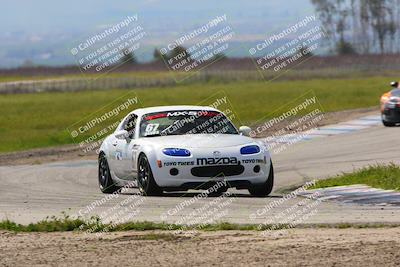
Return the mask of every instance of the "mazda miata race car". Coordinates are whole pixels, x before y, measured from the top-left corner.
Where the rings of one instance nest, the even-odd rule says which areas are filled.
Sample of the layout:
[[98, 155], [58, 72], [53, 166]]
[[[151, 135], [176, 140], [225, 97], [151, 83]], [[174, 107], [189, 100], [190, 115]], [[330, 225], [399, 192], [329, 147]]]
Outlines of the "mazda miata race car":
[[393, 82], [392, 81], [391, 86], [395, 88], [389, 92], [382, 95], [380, 102], [381, 102], [381, 115], [383, 124], [388, 127], [394, 126], [399, 123], [400, 123], [400, 91], [398, 82]]
[[104, 193], [112, 193], [129, 184], [136, 184], [142, 195], [161, 195], [163, 191], [183, 191], [191, 189], [206, 189], [215, 188], [213, 195], [220, 195], [231, 187], [239, 189], [248, 189], [252, 196], [266, 196], [271, 193], [274, 181], [274, 173], [271, 158], [267, 149], [263, 148], [262, 144], [249, 137], [251, 129], [247, 126], [243, 126], [237, 129], [225, 114], [214, 108], [199, 106], [162, 106], [135, 110], [126, 116], [120, 123], [114, 133], [105, 138], [99, 150], [98, 168], [99, 189]]

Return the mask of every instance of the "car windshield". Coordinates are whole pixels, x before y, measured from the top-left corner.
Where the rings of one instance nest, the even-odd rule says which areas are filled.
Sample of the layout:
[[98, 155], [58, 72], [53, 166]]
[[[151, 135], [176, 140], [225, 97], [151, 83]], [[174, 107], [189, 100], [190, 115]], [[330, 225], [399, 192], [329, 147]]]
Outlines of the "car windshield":
[[177, 111], [167, 111], [147, 114], [142, 117], [140, 128], [140, 136], [144, 137], [170, 135], [199, 134], [238, 134], [237, 130], [226, 116], [220, 112], [199, 110], [181, 110]]

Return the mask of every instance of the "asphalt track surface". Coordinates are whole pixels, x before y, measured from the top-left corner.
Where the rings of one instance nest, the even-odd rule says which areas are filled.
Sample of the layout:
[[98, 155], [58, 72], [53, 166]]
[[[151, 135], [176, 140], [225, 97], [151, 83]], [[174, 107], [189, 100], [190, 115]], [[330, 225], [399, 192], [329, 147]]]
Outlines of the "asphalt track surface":
[[[269, 218], [286, 212], [286, 209], [303, 207], [308, 204], [301, 201], [305, 198], [299, 197], [283, 201], [282, 194], [278, 193], [280, 189], [303, 183], [314, 178], [322, 178], [372, 164], [393, 162], [400, 165], [400, 127], [386, 128], [379, 124], [368, 128], [340, 135], [335, 135], [294, 144], [283, 151], [273, 156], [275, 171], [275, 193], [266, 198], [251, 198], [246, 190], [229, 190], [230, 195], [220, 199], [216, 198], [194, 199], [195, 193], [169, 193], [162, 197], [139, 197], [136, 189], [131, 189], [111, 199], [104, 199], [105, 195], [99, 192], [97, 180], [97, 162], [90, 160], [82, 160], [44, 164], [0, 167], [0, 220], [8, 218], [20, 223], [30, 223], [52, 215], [59, 216], [63, 211], [70, 215], [87, 217], [98, 214], [107, 221], [132, 220], [164, 221], [174, 223], [181, 223], [195, 218], [202, 223], [201, 215], [214, 208], [214, 214], [207, 218], [217, 221], [227, 221], [237, 223], [267, 223]], [[400, 223], [400, 206], [355, 205], [324, 201], [317, 203], [304, 212], [306, 216], [296, 222], [305, 224], [314, 223]], [[282, 200], [274, 209], [266, 209], [268, 204], [275, 203]]]

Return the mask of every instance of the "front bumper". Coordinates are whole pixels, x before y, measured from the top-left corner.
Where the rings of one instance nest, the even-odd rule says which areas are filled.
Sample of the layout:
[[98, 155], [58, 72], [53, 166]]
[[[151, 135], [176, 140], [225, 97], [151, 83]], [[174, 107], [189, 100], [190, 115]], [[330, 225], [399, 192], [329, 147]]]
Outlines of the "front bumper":
[[383, 110], [382, 113], [382, 120], [387, 122], [396, 123], [400, 123], [400, 107], [395, 106], [393, 107], [386, 105]]
[[204, 158], [204, 154], [199, 155], [195, 153], [190, 157], [184, 159], [166, 156], [160, 157], [161, 168], [159, 164], [150, 163], [152, 168], [154, 178], [158, 186], [162, 187], [166, 190], [170, 189], [175, 190], [179, 188], [184, 189], [201, 189], [219, 181], [225, 181], [228, 187], [235, 187], [239, 189], [245, 189], [252, 185], [257, 184], [265, 183], [268, 178], [271, 163], [269, 155], [261, 153], [250, 155], [238, 155], [232, 156], [228, 154], [227, 158], [236, 158], [238, 162], [234, 161], [227, 164], [215, 164], [215, 162], [206, 162], [198, 159]]

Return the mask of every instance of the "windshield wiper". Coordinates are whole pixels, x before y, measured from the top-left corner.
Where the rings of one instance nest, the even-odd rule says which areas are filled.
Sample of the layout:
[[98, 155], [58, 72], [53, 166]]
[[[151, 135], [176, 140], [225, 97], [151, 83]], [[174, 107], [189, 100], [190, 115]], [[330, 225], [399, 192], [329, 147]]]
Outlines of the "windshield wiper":
[[151, 134], [143, 136], [144, 137], [155, 137], [166, 136], [179, 135], [183, 135], [179, 133], [171, 133], [169, 134]]

